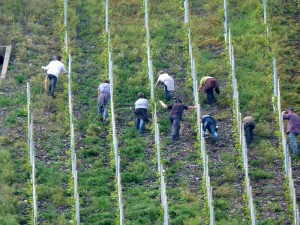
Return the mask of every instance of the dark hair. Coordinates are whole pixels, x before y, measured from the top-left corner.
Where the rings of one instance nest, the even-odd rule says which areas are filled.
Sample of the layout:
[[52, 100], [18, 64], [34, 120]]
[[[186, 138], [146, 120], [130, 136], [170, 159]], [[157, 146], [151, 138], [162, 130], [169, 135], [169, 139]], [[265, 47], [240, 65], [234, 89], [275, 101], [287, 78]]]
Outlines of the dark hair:
[[107, 80], [105, 80], [104, 83], [109, 83], [109, 81]]
[[145, 97], [143, 92], [139, 92], [138, 94], [138, 98], [144, 98]]
[[182, 103], [182, 100], [180, 99], [175, 99], [175, 101], [173, 102], [178, 103]]
[[169, 73], [168, 71], [164, 69], [165, 70], [160, 70], [159, 72], [159, 76], [160, 75], [164, 73], [170, 74]]
[[59, 60], [60, 62], [62, 58], [59, 54], [57, 57], [58, 62]]
[[294, 112], [294, 108], [291, 107], [287, 109], [287, 111], [291, 111]]

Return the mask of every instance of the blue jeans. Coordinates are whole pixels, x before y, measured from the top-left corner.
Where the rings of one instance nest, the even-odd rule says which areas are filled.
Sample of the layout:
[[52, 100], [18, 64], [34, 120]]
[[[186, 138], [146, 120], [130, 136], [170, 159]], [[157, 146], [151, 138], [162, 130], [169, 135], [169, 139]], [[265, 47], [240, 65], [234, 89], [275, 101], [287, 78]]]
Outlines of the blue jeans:
[[98, 105], [98, 113], [99, 115], [103, 114], [103, 119], [105, 119], [105, 121], [108, 117], [108, 106], [107, 105], [101, 106]]
[[165, 92], [166, 100], [168, 101], [172, 100], [171, 99], [170, 91], [168, 91], [167, 85], [164, 84], [165, 88]]
[[214, 122], [211, 118], [206, 118], [203, 125], [203, 131], [204, 133], [206, 129], [208, 130], [211, 135], [212, 133], [212, 135], [214, 139], [214, 141], [218, 141], [218, 135], [216, 131], [216, 128]]
[[145, 123], [144, 119], [140, 118], [136, 118], [136, 126], [139, 131], [140, 134], [143, 134], [144, 132], [145, 127]]
[[298, 154], [297, 138], [297, 135], [299, 134], [292, 132], [289, 133], [290, 143], [294, 154]]
[[55, 75], [49, 74], [48, 73], [48, 77], [50, 80], [50, 85], [49, 89], [51, 93], [52, 97], [54, 97], [55, 87], [56, 87], [57, 77]]

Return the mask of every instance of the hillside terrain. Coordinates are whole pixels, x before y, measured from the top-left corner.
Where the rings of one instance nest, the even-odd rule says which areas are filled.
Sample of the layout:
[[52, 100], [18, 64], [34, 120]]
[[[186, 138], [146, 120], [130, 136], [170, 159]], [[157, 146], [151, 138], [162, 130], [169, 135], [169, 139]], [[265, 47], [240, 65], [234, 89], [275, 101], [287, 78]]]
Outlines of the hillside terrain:
[[[218, 225], [238, 225], [251, 224], [245, 189], [243, 165], [233, 110], [232, 85], [228, 51], [228, 40], [224, 40], [224, 6], [222, 0], [189, 0], [189, 24], [184, 23], [184, 1], [154, 0], [148, 2], [151, 59], [153, 63], [154, 83], [161, 69], [167, 69], [175, 80], [174, 98], [180, 98], [186, 106], [195, 104], [191, 82], [191, 60], [189, 56], [188, 35], [187, 28], [190, 29], [198, 83], [203, 76], [212, 76], [218, 79], [221, 91], [215, 103], [208, 106], [204, 92], [199, 93], [201, 115], [211, 114], [217, 121], [219, 141], [215, 144], [210, 135], [199, 136], [196, 111], [186, 111], [181, 122], [180, 137], [175, 143], [170, 142], [171, 126], [168, 117], [169, 111], [160, 106], [159, 99], [171, 105], [173, 100], [166, 102], [162, 85], [154, 88], [154, 98], [150, 98], [151, 88], [147, 55], [144, 1], [132, 0], [108, 0], [109, 36], [106, 30], [106, 0], [68, 0], [67, 26], [64, 26], [64, 0], [0, 1], [0, 46], [11, 45], [13, 49], [6, 79], [0, 79], [0, 224], [34, 224], [33, 211], [33, 188], [28, 136], [27, 81], [31, 87], [31, 98], [30, 111], [33, 121], [33, 140], [35, 151], [36, 190], [38, 215], [36, 224], [51, 225], [76, 224], [73, 178], [71, 160], [68, 79], [66, 73], [59, 76], [56, 89], [56, 99], [52, 99], [44, 86], [45, 72], [41, 69], [58, 55], [62, 55], [66, 69], [71, 58], [73, 119], [77, 160], [80, 224], [119, 224], [123, 213], [124, 224], [133, 225], [148, 224], [161, 224], [165, 222], [161, 191], [161, 177], [156, 166], [160, 159], [164, 168], [169, 224], [182, 225], [208, 224], [212, 216]], [[267, 1], [268, 24], [269, 34], [266, 36], [266, 27], [263, 23], [262, 2], [257, 0], [239, 1], [227, 0], [228, 17], [234, 49], [236, 72], [242, 117], [250, 113], [255, 119], [257, 124], [254, 133], [254, 141], [248, 148], [249, 173], [255, 208], [257, 224], [294, 224], [293, 208], [289, 195], [288, 182], [284, 172], [284, 162], [278, 124], [278, 115], [273, 113], [273, 57], [276, 57], [283, 109], [293, 106], [299, 112], [299, 56], [300, 44], [299, 1]], [[117, 136], [113, 138], [112, 112], [109, 106], [109, 121], [103, 125], [97, 113], [97, 89], [100, 83], [109, 79], [109, 49], [111, 53], [113, 76], [113, 102]], [[143, 135], [139, 134], [135, 126], [134, 105], [139, 92], [143, 92], [150, 103], [150, 120]], [[213, 216], [209, 208], [200, 144], [200, 138], [205, 139], [214, 211]], [[297, 201], [300, 202], [300, 159], [292, 154], [292, 165]], [[115, 169], [114, 138], [116, 138], [120, 163], [121, 186], [122, 194], [118, 193], [118, 182]], [[156, 150], [154, 118], [154, 106], [156, 102], [161, 154], [159, 159]], [[68, 33], [67, 48], [65, 41], [66, 29]]]

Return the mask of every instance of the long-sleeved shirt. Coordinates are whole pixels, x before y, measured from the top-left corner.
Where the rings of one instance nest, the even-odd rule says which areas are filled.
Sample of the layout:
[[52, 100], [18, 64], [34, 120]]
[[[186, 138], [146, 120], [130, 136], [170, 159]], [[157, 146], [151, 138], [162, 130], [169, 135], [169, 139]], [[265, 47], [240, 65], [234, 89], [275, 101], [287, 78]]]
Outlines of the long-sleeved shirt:
[[291, 132], [299, 134], [300, 132], [300, 117], [295, 113], [290, 113], [288, 114], [283, 114], [283, 118], [284, 120], [288, 120], [287, 125], [287, 133], [290, 133]]
[[169, 75], [170, 74], [164, 73], [160, 75], [159, 76], [157, 81], [157, 85], [160, 82], [164, 83], [167, 87], [168, 91], [172, 91], [176, 90], [174, 88], [174, 79]]
[[60, 72], [62, 71], [66, 73], [67, 72], [63, 63], [58, 60], [54, 60], [56, 61], [52, 61], [43, 69], [47, 70], [47, 74], [50, 74], [55, 76], [58, 77]]
[[101, 91], [99, 92], [103, 94], [106, 93], [110, 93], [110, 84], [108, 83], [101, 83], [98, 88], [98, 91]]
[[135, 109], [148, 109], [149, 107], [149, 103], [147, 99], [143, 98], [139, 98], [135, 103]]

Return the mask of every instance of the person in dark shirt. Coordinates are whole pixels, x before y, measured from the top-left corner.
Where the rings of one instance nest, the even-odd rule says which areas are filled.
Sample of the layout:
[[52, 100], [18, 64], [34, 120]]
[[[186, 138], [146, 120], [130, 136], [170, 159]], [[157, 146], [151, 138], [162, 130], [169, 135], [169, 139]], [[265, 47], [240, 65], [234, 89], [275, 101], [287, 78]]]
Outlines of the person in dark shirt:
[[203, 132], [204, 133], [206, 129], [207, 129], [209, 133], [213, 136], [215, 142], [218, 141], [218, 135], [216, 131], [217, 131], [216, 121], [212, 116], [208, 115], [204, 115], [202, 118]]
[[300, 118], [295, 112], [293, 108], [288, 108], [288, 110], [282, 112], [282, 115], [284, 120], [288, 120], [287, 127], [287, 134], [289, 134], [290, 142], [292, 149], [294, 154], [299, 154], [297, 143], [297, 137], [300, 132]]
[[178, 140], [179, 138], [180, 122], [182, 118], [183, 112], [185, 110], [195, 109], [198, 107], [194, 106], [188, 106], [184, 105], [180, 99], [176, 99], [173, 104], [167, 105], [164, 102], [160, 101], [160, 105], [161, 104], [163, 108], [168, 109], [170, 110], [169, 117], [169, 119], [172, 124], [172, 131], [171, 138], [172, 136], [172, 141]]

